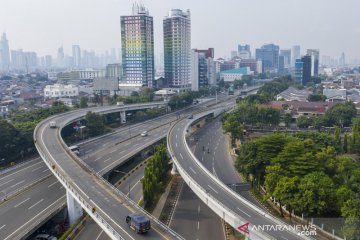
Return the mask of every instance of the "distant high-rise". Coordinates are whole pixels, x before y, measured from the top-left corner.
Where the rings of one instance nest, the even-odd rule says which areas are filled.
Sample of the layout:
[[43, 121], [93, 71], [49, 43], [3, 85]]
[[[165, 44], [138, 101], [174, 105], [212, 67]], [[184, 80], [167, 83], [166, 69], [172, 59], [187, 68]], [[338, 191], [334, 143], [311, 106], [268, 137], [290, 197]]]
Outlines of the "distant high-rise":
[[8, 41], [6, 37], [6, 33], [3, 33], [3, 34], [0, 41], [0, 70], [6, 71], [9, 69], [10, 63], [10, 56], [9, 45]]
[[303, 69], [302, 84], [305, 85], [309, 82], [311, 81], [312, 65], [312, 56], [310, 55], [306, 55], [302, 57], [301, 60], [303, 64]]
[[260, 49], [256, 49], [256, 59], [262, 61], [263, 71], [274, 71], [278, 70], [279, 66], [279, 46], [274, 44], [265, 44], [267, 45], [263, 45]]
[[339, 65], [341, 66], [345, 66], [346, 63], [345, 58], [345, 53], [343, 52], [340, 57], [339, 61]]
[[191, 22], [190, 9], [185, 12], [179, 9], [172, 9], [163, 21], [164, 45], [164, 63], [165, 81], [169, 82], [169, 87], [177, 88], [182, 89], [189, 89], [191, 84]]
[[73, 67], [78, 68], [82, 67], [81, 66], [81, 50], [79, 45], [73, 45], [72, 48], [73, 65]]
[[237, 57], [238, 57], [238, 52], [236, 51], [231, 51], [230, 55], [232, 60], [233, 59]]
[[251, 59], [251, 54], [250, 45], [246, 44], [247, 45], [240, 45], [239, 43], [238, 48], [238, 56], [242, 59]]
[[58, 47], [57, 58], [57, 66], [60, 67], [64, 67], [65, 63], [65, 57], [63, 48], [62, 45], [59, 49]]
[[318, 77], [319, 61], [320, 53], [318, 49], [307, 49], [307, 55], [311, 56], [311, 63], [312, 67], [311, 76], [313, 76]]
[[50, 55], [46, 55], [44, 58], [45, 62], [44, 63], [44, 67], [49, 68], [52, 66], [52, 56]]
[[284, 68], [288, 68], [289, 69], [291, 65], [291, 49], [282, 49], [281, 48], [280, 53], [279, 55], [284, 57]]
[[121, 16], [121, 26], [122, 48], [122, 59], [124, 80], [127, 84], [135, 86], [146, 86], [150, 88], [154, 87], [154, 78], [155, 73], [154, 68], [154, 45], [153, 22], [153, 17], [149, 15], [149, 11], [142, 5], [139, 5], [135, 3], [132, 9], [132, 15], [125, 16]]
[[214, 48], [210, 48], [206, 50], [202, 50], [194, 49], [192, 51], [192, 76], [191, 87], [192, 91], [197, 91], [201, 88], [207, 87], [209, 85], [214, 85], [216, 82], [216, 77], [214, 57]]
[[300, 47], [299, 45], [295, 45], [294, 47], [293, 45], [291, 56], [291, 66], [294, 67], [295, 65], [296, 60], [299, 59], [300, 59], [301, 55]]

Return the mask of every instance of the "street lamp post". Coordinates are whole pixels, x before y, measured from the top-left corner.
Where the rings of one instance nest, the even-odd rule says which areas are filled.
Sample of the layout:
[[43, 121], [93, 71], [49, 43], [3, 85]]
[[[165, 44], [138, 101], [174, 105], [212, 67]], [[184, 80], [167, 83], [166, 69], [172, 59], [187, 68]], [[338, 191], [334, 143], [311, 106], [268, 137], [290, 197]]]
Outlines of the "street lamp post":
[[[129, 181], [128, 188], [128, 196], [131, 200], [130, 192], [131, 190], [131, 186]], [[121, 173], [125, 175], [128, 173], [115, 169], [114, 172], [119, 173]]]

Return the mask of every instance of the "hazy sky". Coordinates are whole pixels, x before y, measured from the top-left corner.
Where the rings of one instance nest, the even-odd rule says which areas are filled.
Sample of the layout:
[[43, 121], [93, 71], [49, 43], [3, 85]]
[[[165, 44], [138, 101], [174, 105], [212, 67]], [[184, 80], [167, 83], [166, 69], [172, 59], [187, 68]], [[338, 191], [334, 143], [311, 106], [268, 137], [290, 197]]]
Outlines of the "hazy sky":
[[[319, 48], [322, 55], [340, 56], [341, 52], [345, 52], [347, 60], [360, 56], [360, 0], [143, 0], [144, 5], [149, 9], [150, 13], [154, 18], [155, 40], [155, 53], [163, 52], [162, 41], [162, 22], [163, 18], [171, 8], [190, 9], [192, 16], [192, 48], [203, 48], [214, 47], [216, 57], [229, 56], [231, 50], [235, 50], [238, 43], [249, 43], [252, 49], [271, 42], [279, 44], [281, 48], [288, 48], [295, 44], [300, 44], [302, 48], [302, 53], [308, 48]], [[58, 47], [63, 45], [66, 53], [70, 53], [72, 44], [79, 44], [84, 49], [100, 52], [110, 48], [121, 48], [120, 16], [130, 14], [133, 1], [129, 0], [0, 0], [0, 31], [6, 31], [10, 44], [10, 48], [36, 51], [40, 55], [50, 54], [55, 55]]]

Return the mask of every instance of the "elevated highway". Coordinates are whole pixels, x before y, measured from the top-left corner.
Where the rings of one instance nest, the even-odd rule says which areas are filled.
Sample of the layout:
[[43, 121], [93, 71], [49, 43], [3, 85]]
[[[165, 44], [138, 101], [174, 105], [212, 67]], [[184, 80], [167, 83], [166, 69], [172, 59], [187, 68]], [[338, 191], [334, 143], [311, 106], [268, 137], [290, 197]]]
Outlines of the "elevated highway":
[[[297, 232], [289, 228], [279, 230], [280, 227], [289, 226], [280, 220], [271, 216], [233, 191], [212, 174], [209, 170], [207, 170], [191, 151], [186, 141], [186, 137], [192, 124], [200, 119], [209, 115], [214, 115], [214, 110], [196, 115], [193, 119], [184, 119], [173, 125], [168, 134], [167, 142], [169, 151], [175, 164], [177, 170], [183, 178], [186, 183], [203, 202], [212, 209], [215, 213], [240, 232], [245, 235], [250, 239], [308, 239], [307, 237], [298, 235]], [[260, 226], [264, 227], [264, 230], [257, 228]]]
[[[108, 107], [80, 110], [62, 114], [49, 118], [41, 122], [36, 128], [34, 132], [34, 141], [37, 149], [41, 157], [56, 177], [66, 189], [69, 213], [75, 217], [81, 215], [81, 208], [85, 210], [108, 235], [113, 239], [140, 239], [145, 238], [145, 236], [138, 235], [129, 229], [125, 221], [125, 216], [132, 212], [142, 212], [148, 215], [152, 222], [153, 230], [146, 234], [147, 239], [183, 239], [179, 235], [137, 206], [138, 205], [110, 184], [84, 162], [70, 151], [61, 137], [61, 130], [67, 125], [84, 117], [87, 111], [90, 111], [102, 114], [142, 108], [147, 104], [139, 104], [120, 107]], [[49, 127], [50, 121], [56, 121], [58, 128], [54, 129]], [[150, 104], [145, 107], [154, 107], [154, 105]]]

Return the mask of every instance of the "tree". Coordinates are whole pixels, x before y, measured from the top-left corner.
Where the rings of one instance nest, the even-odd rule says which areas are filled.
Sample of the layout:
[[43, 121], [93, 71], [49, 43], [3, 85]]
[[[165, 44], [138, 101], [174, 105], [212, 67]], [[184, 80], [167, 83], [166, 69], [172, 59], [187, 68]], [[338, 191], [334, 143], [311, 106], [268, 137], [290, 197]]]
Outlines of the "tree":
[[346, 218], [345, 223], [345, 227], [344, 225], [343, 231], [347, 239], [357, 239], [360, 235], [360, 198], [358, 197], [347, 200], [341, 209], [342, 216]]
[[299, 194], [296, 208], [297, 207], [299, 211], [304, 213], [306, 217], [307, 216], [323, 216], [330, 212], [333, 208], [336, 202], [335, 199], [334, 185], [332, 179], [322, 172], [313, 172], [308, 174], [301, 179], [299, 185]]
[[326, 96], [321, 94], [310, 94], [308, 97], [308, 101], [313, 102], [324, 102], [326, 100]]
[[80, 100], [80, 108], [87, 108], [88, 106], [88, 98], [84, 97], [81, 97]]
[[334, 132], [334, 137], [336, 145], [339, 146], [339, 150], [342, 151], [342, 148], [340, 147], [341, 145], [341, 135], [340, 137], [341, 132], [340, 128], [337, 126], [336, 125]]
[[345, 133], [344, 138], [343, 147], [343, 151], [344, 153], [348, 153], [348, 135], [349, 134]]
[[283, 117], [284, 122], [286, 127], [289, 127], [292, 119], [292, 117], [290, 113], [285, 113]]
[[243, 129], [241, 125], [234, 114], [227, 114], [222, 118], [223, 124], [224, 125], [222, 125], [225, 132], [230, 133], [231, 137], [231, 141], [232, 145], [236, 145], [235, 144], [236, 139], [242, 139]]
[[313, 153], [314, 151], [314, 142], [309, 139], [302, 141], [295, 139], [287, 143], [282, 151], [274, 158], [271, 161], [272, 164], [280, 164], [283, 169], [288, 172], [288, 176], [303, 176], [310, 172], [314, 171], [319, 167], [319, 163], [317, 162], [315, 157]]
[[299, 117], [298, 117], [296, 121], [297, 121], [297, 126], [300, 128], [307, 128], [312, 125], [312, 123], [311, 119], [306, 116], [301, 116]]
[[87, 136], [92, 137], [96, 136], [101, 135], [109, 131], [105, 125], [105, 120], [103, 116], [93, 112], [89, 111], [85, 116], [85, 120], [86, 124], [85, 133]]
[[285, 205], [287, 206], [287, 209], [290, 213], [290, 219], [291, 217], [291, 212], [293, 208], [293, 207], [297, 205], [297, 200], [294, 196], [298, 193], [298, 185], [300, 181], [300, 180], [297, 176], [295, 177], [290, 178], [285, 176], [286, 177], [281, 177], [277, 183], [273, 193], [273, 196], [279, 201], [281, 214], [282, 216], [282, 206]]
[[357, 115], [357, 111], [355, 106], [354, 103], [350, 102], [346, 102], [344, 103], [339, 103], [335, 105], [328, 110], [325, 115], [327, 116], [331, 125], [334, 125], [342, 127], [349, 127], [351, 123], [351, 120]]
[[265, 172], [266, 174], [264, 184], [266, 190], [268, 195], [272, 197], [279, 181], [285, 173], [280, 164], [274, 164], [276, 165], [268, 166], [267, 165]]

